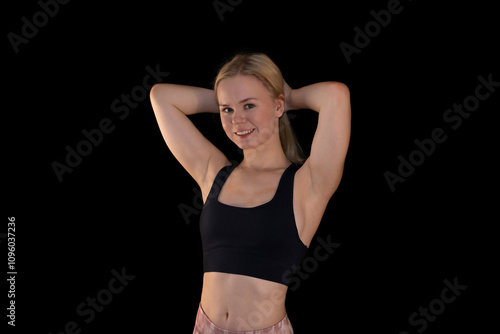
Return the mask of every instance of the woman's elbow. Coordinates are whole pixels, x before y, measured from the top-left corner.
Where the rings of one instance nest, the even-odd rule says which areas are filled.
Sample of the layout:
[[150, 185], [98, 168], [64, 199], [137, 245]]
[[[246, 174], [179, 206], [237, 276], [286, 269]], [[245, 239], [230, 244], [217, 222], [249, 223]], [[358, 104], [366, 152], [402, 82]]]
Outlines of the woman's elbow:
[[343, 99], [349, 99], [350, 97], [350, 91], [347, 85], [341, 82], [333, 81], [329, 82], [330, 92], [333, 96]]
[[167, 84], [157, 83], [153, 85], [153, 86], [150, 90], [150, 98], [152, 101], [156, 99], [157, 99], [161, 94], [162, 96], [165, 89], [165, 85]]

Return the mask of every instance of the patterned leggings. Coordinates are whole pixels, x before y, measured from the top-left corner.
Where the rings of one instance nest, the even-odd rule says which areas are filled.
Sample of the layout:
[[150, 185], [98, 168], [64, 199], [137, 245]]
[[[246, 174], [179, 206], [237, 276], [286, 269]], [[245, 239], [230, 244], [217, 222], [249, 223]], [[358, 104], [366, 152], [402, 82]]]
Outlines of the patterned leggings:
[[247, 331], [234, 331], [226, 330], [216, 326], [208, 317], [204, 312], [200, 304], [197, 315], [196, 322], [193, 334], [293, 334], [293, 329], [287, 315], [278, 323], [270, 327], [263, 329]]

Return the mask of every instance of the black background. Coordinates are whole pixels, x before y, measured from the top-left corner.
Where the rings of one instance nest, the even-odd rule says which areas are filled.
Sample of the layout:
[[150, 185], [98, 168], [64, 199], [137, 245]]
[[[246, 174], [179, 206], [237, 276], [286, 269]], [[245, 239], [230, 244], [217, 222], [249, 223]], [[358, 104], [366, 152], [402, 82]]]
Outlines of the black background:
[[[75, 1], [59, 6], [59, 12], [15, 53], [6, 35], [10, 32], [21, 34], [22, 17], [31, 18], [41, 8], [34, 0], [11, 4], [4, 12], [4, 127], [4, 194], [6, 209], [2, 231], [6, 231], [7, 217], [16, 216], [16, 332], [60, 333], [68, 322], [75, 321], [82, 333], [161, 332], [192, 333], [201, 291], [202, 277], [201, 248], [197, 214], [190, 215], [188, 225], [178, 206], [196, 207], [195, 183], [170, 153], [162, 138], [147, 97], [122, 120], [110, 108], [113, 101], [142, 83], [146, 66], [170, 73], [163, 82], [209, 87], [220, 65], [239, 51], [266, 52], [280, 67], [287, 82], [294, 88], [320, 81], [340, 81], [349, 85], [352, 102], [352, 135], [343, 178], [327, 209], [317, 235], [342, 245], [287, 297], [287, 309], [296, 333], [396, 333], [422, 328], [409, 325], [408, 317], [440, 296], [446, 279], [468, 286], [423, 332], [427, 333], [484, 332], [497, 316], [490, 303], [496, 303], [493, 253], [493, 227], [498, 224], [496, 178], [498, 167], [494, 114], [498, 112], [499, 88], [455, 130], [442, 120], [445, 111], [474, 93], [480, 75], [500, 82], [497, 24], [492, 2], [463, 2], [401, 1], [402, 10], [348, 63], [339, 46], [342, 41], [354, 45], [354, 27], [364, 28], [373, 18], [369, 13], [387, 8], [388, 1], [343, 2], [299, 1], [243, 1], [225, 14], [222, 22], [211, 1], [179, 1], [101, 2]], [[406, 158], [417, 148], [413, 141], [427, 139], [435, 128], [443, 128], [448, 138], [392, 193], [383, 175], [387, 170], [397, 174], [399, 154]], [[51, 165], [55, 161], [64, 163], [67, 144], [73, 148], [85, 138], [81, 131], [95, 129], [103, 118], [109, 118], [115, 127], [60, 183]], [[75, 311], [78, 305], [108, 286], [113, 270], [122, 271], [136, 277], [89, 323]], [[243, 157], [224, 135], [216, 115], [196, 115], [191, 118], [204, 134], [233, 160]], [[292, 122], [306, 152], [310, 147], [318, 116], [313, 111], [293, 111]], [[2, 309], [6, 312], [8, 286], [4, 285]]]

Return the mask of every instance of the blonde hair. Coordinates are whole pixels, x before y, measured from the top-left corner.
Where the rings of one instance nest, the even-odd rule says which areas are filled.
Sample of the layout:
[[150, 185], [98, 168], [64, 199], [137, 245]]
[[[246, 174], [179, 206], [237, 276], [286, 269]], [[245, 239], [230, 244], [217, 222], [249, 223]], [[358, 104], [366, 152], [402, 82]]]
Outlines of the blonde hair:
[[[273, 61], [266, 55], [262, 53], [254, 53], [250, 54], [238, 54], [235, 56], [220, 69], [214, 83], [214, 90], [217, 97], [217, 89], [220, 81], [226, 78], [233, 77], [239, 74], [252, 75], [259, 79], [266, 87], [273, 98], [284, 98], [284, 80], [281, 71]], [[304, 155], [295, 135], [285, 111], [279, 120], [279, 132], [281, 145], [287, 159], [296, 164], [302, 164], [305, 159]]]

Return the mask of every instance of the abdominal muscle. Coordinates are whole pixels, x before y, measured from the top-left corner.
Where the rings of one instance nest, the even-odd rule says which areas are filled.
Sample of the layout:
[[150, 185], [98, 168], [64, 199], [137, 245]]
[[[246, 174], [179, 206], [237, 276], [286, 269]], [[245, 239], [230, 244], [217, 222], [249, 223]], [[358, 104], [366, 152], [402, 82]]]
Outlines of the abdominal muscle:
[[216, 326], [227, 330], [238, 331], [247, 331], [261, 329], [270, 327], [279, 322], [286, 316], [285, 301], [287, 286], [277, 283], [265, 280], [247, 276], [233, 274], [214, 272], [208, 272], [204, 274], [203, 288], [201, 299], [201, 306], [208, 317]]

